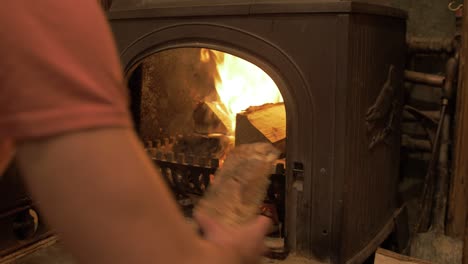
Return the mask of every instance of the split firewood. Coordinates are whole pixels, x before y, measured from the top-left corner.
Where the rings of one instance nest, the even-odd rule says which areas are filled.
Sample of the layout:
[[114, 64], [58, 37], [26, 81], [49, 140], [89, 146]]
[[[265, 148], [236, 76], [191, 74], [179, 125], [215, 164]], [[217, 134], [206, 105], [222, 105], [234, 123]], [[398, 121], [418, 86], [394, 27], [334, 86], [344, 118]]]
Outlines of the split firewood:
[[236, 145], [247, 144], [255, 142], [264, 142], [273, 144], [281, 153], [285, 154], [286, 140], [286, 115], [284, 103], [279, 103], [275, 104], [268, 104], [261, 106], [251, 107], [237, 115], [236, 120], [236, 129], [235, 133]]
[[232, 121], [229, 116], [223, 104], [218, 102], [202, 102], [198, 104], [193, 113], [193, 118], [195, 126], [195, 133], [205, 134], [216, 133], [228, 134], [232, 129]]
[[237, 146], [228, 155], [223, 165], [215, 174], [214, 181], [210, 186], [202, 199], [198, 203], [196, 210], [205, 214], [210, 217], [227, 226], [236, 227], [244, 224], [254, 219], [259, 212], [259, 208], [263, 203], [269, 183], [269, 177], [271, 173], [271, 169], [280, 154], [278, 150], [270, 144], [266, 143], [256, 143]]

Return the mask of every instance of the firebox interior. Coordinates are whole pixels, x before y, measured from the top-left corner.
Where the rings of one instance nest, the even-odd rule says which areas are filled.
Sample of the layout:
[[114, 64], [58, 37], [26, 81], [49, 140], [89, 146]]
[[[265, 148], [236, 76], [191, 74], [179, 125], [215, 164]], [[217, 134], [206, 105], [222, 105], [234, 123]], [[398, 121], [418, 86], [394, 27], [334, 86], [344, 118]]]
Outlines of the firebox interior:
[[266, 142], [272, 144], [281, 151], [281, 157], [271, 171], [271, 183], [262, 209], [270, 211], [276, 224], [272, 234], [277, 237], [284, 236], [285, 203], [286, 111], [282, 95], [276, 84], [270, 76], [258, 66], [240, 57], [213, 49], [197, 47], [185, 47], [165, 50], [151, 54], [140, 61], [134, 66], [127, 76], [131, 99], [131, 106], [136, 128], [148, 151], [187, 216], [191, 216], [191, 210], [210, 183], [214, 180], [213, 175], [217, 168], [222, 166], [226, 154], [236, 145], [258, 142]]

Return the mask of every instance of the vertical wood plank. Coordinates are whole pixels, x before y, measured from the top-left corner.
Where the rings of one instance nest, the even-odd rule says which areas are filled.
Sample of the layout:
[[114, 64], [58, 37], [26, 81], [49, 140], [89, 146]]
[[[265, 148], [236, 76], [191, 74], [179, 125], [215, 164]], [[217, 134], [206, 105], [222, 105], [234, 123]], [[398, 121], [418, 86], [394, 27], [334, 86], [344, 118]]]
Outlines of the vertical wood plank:
[[[462, 46], [460, 60], [460, 72], [457, 99], [457, 104], [455, 132], [454, 157], [454, 167], [450, 193], [447, 227], [447, 233], [448, 235], [462, 239], [464, 236], [465, 225], [467, 213], [468, 191], [467, 187], [468, 181], [468, 105], [468, 74], [466, 66], [466, 62], [468, 57], [468, 18], [464, 15], [462, 29]], [[464, 14], [468, 14], [468, 5], [464, 6]]]
[[468, 182], [468, 96], [468, 74], [466, 64], [468, 57], [468, 5], [465, 4], [463, 11], [464, 15], [462, 25], [462, 44], [460, 58], [460, 70], [459, 83], [457, 95], [456, 123], [455, 132], [454, 169], [449, 200], [449, 206], [447, 228], [447, 233], [452, 236], [464, 239], [464, 250], [463, 263], [468, 264], [468, 221], [467, 216], [468, 190], [467, 186]]

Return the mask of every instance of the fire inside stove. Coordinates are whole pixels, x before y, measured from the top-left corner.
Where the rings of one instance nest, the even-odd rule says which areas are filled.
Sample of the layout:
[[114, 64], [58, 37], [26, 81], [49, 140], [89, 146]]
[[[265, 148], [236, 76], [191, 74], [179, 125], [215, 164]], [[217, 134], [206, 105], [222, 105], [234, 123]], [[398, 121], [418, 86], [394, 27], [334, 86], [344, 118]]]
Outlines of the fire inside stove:
[[[256, 106], [261, 106], [270, 103], [280, 103], [284, 101], [278, 88], [274, 82], [262, 69], [251, 63], [236, 56], [221, 52], [207, 49], [201, 49], [201, 61], [207, 63], [213, 58], [216, 62], [216, 67], [218, 75], [216, 79], [216, 89], [219, 100], [209, 102], [226, 117], [226, 125], [229, 133], [233, 134], [236, 128], [236, 115], [249, 110], [249, 107]], [[279, 107], [282, 112], [278, 118], [283, 117], [282, 121], [285, 122], [284, 117], [284, 107], [281, 103]]]
[[218, 168], [222, 166], [224, 158], [235, 145], [257, 142], [269, 142], [279, 149], [282, 154], [276, 165], [272, 170], [271, 183], [264, 205], [273, 211], [275, 220], [279, 223], [284, 221], [284, 198], [286, 143], [286, 114], [282, 96], [277, 86], [270, 76], [253, 63], [236, 56], [216, 50], [201, 48], [179, 48], [156, 53], [144, 59], [132, 73], [129, 81], [132, 97], [132, 107], [137, 128], [149, 154], [157, 165], [175, 197], [189, 215], [193, 206], [212, 181], [215, 181], [214, 174]]

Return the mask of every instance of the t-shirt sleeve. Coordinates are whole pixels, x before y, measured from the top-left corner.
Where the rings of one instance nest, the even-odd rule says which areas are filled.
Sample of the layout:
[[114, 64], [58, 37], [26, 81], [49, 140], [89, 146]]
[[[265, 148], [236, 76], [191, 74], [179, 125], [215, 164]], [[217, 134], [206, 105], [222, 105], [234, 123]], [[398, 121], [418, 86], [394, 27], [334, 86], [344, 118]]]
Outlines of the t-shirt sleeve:
[[96, 0], [67, 1], [43, 0], [41, 1], [5, 1], [0, 12], [0, 138], [10, 138], [18, 141], [41, 137], [45, 137], [78, 130], [102, 127], [131, 127], [131, 119], [128, 111], [127, 92], [123, 82], [120, 64], [110, 30]]

